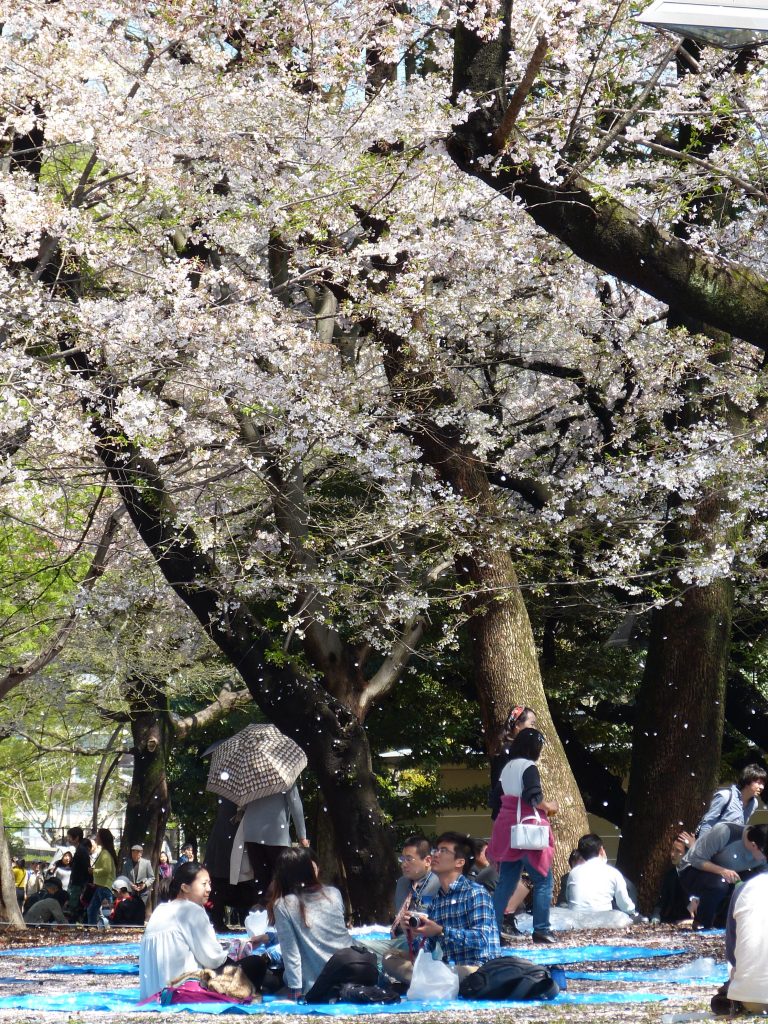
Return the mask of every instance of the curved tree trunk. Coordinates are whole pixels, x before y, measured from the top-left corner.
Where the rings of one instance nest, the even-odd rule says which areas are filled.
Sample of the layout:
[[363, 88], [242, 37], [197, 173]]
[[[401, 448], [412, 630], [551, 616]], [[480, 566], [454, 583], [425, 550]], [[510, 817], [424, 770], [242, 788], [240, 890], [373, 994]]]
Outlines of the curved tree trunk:
[[[266, 717], [302, 746], [317, 777], [330, 815], [346, 874], [351, 899], [363, 922], [379, 920], [390, 911], [394, 876], [394, 834], [379, 808], [365, 728], [355, 714], [314, 679], [303, 676], [292, 665], [275, 665], [268, 655], [273, 638], [250, 608], [236, 600], [224, 611], [221, 593], [226, 586], [213, 560], [202, 550], [192, 529], [180, 522], [157, 467], [126, 440], [118, 439], [98, 415], [90, 417], [90, 427], [97, 440], [97, 451], [122, 498], [133, 523], [170, 587], [194, 614], [209, 637], [241, 677]], [[93, 372], [84, 353], [70, 355], [72, 371], [89, 378]], [[143, 839], [147, 826], [137, 825]]]
[[724, 716], [727, 665], [734, 591], [730, 582], [723, 579], [705, 587], [691, 588], [678, 600], [653, 611], [648, 654], [637, 699], [630, 781], [617, 867], [636, 883], [642, 908], [652, 907], [657, 896], [662, 875], [669, 865], [669, 844], [680, 828], [694, 829], [717, 783]]
[[517, 704], [530, 706], [536, 711], [539, 727], [547, 739], [540, 762], [545, 796], [560, 803], [560, 811], [552, 821], [556, 844], [554, 873], [558, 878], [568, 870], [568, 855], [589, 828], [583, 801], [550, 713], [543, 686], [531, 624], [511, 559], [506, 549], [489, 545], [482, 558], [462, 558], [459, 568], [464, 578], [471, 580], [475, 594], [467, 603], [473, 612], [469, 627], [473, 645], [476, 683], [488, 741], [502, 728], [510, 709]]
[[487, 744], [491, 746], [503, 727], [511, 707], [522, 703], [536, 710], [540, 728], [548, 740], [541, 758], [542, 777], [546, 796], [559, 802], [560, 811], [553, 821], [556, 842], [555, 873], [558, 877], [568, 869], [567, 858], [579, 837], [589, 830], [583, 802], [547, 704], [532, 628], [512, 559], [505, 544], [499, 540], [492, 526], [500, 517], [483, 464], [450, 432], [431, 422], [413, 433], [428, 462], [459, 493], [473, 501], [489, 527], [474, 551], [458, 559], [457, 570], [461, 584], [470, 584], [465, 606], [470, 614], [469, 631], [473, 647], [476, 684]]

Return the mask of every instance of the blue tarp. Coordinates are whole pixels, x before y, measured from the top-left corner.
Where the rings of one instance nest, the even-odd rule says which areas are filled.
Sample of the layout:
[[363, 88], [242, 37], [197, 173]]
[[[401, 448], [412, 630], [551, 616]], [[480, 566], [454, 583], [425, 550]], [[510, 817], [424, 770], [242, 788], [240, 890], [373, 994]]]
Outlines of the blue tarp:
[[64, 964], [42, 969], [36, 973], [51, 974], [85, 974], [108, 975], [139, 975], [139, 964], [105, 963], [107, 964], [94, 964], [78, 965]]
[[681, 984], [697, 984], [718, 987], [728, 979], [729, 971], [727, 964], [717, 964], [710, 962], [708, 966], [699, 971], [695, 969], [695, 965], [687, 965], [681, 968], [638, 971], [624, 970], [588, 972], [567, 970], [566, 978], [593, 981]]
[[[662, 949], [642, 946], [590, 945], [577, 947], [543, 946], [532, 946], [522, 943], [503, 949], [503, 955], [519, 956], [539, 964], [566, 964], [596, 962], [611, 962], [672, 956], [686, 951], [682, 949]], [[89, 944], [85, 945], [70, 944], [65, 946], [29, 947], [16, 950], [5, 950], [0, 955], [15, 956], [22, 958], [87, 957], [108, 957], [112, 959], [126, 957], [139, 957], [139, 943], [110, 943], [102, 945]], [[68, 973], [66, 965], [62, 965], [54, 973]], [[69, 973], [81, 973], [79, 968]]]
[[[0, 997], [0, 1008], [23, 1011], [68, 1012], [90, 1011], [124, 1013], [130, 1012], [195, 1013], [217, 1014], [221, 1013], [342, 1016], [384, 1014], [399, 1014], [455, 1011], [465, 1014], [469, 1008], [480, 1010], [498, 1010], [505, 1007], [518, 1007], [531, 1006], [532, 1002], [470, 1001], [458, 1000], [427, 1002], [404, 1001], [394, 1005], [372, 1005], [342, 1004], [311, 1006], [266, 997], [264, 1002], [251, 1005], [216, 1003], [204, 1003], [164, 1006], [156, 1003], [139, 1006], [137, 990], [125, 990], [52, 995], [40, 993]], [[664, 1001], [668, 997], [652, 993], [575, 993], [565, 992], [547, 1002], [551, 1004], [612, 1004]]]
[[22, 958], [32, 957], [39, 958], [74, 957], [109, 957], [109, 958], [134, 956], [139, 957], [139, 942], [105, 942], [104, 943], [72, 944], [35, 947], [26, 947], [0, 951], [0, 956], [12, 956]]
[[577, 947], [535, 946], [517, 945], [505, 948], [502, 954], [521, 957], [535, 963], [544, 965], [557, 964], [561, 965], [594, 962], [612, 962], [672, 956], [687, 951], [683, 949], [665, 949], [637, 946], [621, 946], [592, 944], [587, 946]]

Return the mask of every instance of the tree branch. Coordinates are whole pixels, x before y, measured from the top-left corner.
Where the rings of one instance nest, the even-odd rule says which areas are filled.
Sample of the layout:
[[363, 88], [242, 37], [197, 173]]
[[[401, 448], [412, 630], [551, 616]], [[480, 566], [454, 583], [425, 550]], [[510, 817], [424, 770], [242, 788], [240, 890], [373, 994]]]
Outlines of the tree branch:
[[424, 628], [424, 620], [420, 615], [411, 619], [402, 632], [401, 637], [395, 644], [390, 653], [376, 672], [365, 684], [360, 695], [359, 702], [360, 715], [363, 719], [374, 703], [390, 692], [413, 655], [423, 636]]
[[[49, 644], [26, 664], [9, 670], [4, 677], [0, 678], [0, 700], [22, 682], [34, 676], [53, 661], [61, 652], [74, 629], [79, 615], [79, 602], [75, 601], [65, 621]], [[120, 512], [116, 511], [110, 515], [98, 544], [89, 568], [79, 587], [80, 595], [89, 593], [97, 581], [104, 573], [108, 559], [109, 551], [119, 520]]]
[[226, 685], [211, 703], [204, 708], [190, 715], [183, 717], [171, 713], [170, 718], [176, 739], [185, 739], [191, 733], [225, 717], [234, 708], [246, 706], [253, 701], [252, 695], [247, 689], [239, 690], [233, 690]]
[[[460, 169], [481, 180], [509, 200], [521, 202], [530, 216], [540, 227], [566, 244], [578, 257], [698, 321], [727, 332], [768, 352], [768, 279], [721, 257], [711, 256], [660, 227], [577, 174], [568, 185], [545, 180], [536, 166], [503, 164], [489, 168], [483, 158], [493, 154], [488, 142], [496, 128], [495, 114], [484, 109], [473, 113], [466, 123], [457, 127], [446, 143], [449, 154]], [[567, 166], [560, 168], [565, 178], [571, 173]]]
[[500, 124], [494, 133], [492, 141], [497, 152], [503, 151], [510, 137], [515, 124], [525, 102], [531, 90], [545, 59], [549, 44], [546, 34], [541, 34], [523, 75], [513, 94], [505, 111]]

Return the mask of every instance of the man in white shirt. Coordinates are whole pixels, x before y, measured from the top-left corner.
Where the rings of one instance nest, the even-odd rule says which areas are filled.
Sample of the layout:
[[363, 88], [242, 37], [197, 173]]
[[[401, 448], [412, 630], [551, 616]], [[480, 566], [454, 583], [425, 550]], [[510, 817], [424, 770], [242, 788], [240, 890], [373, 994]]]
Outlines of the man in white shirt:
[[[732, 968], [727, 993], [729, 999], [741, 1002], [749, 1013], [764, 1014], [768, 1011], [768, 916], [765, 911], [768, 904], [768, 870], [764, 867], [736, 888], [731, 900], [726, 927], [726, 956]], [[768, 851], [768, 831], [763, 827], [756, 835], [755, 841], [763, 857]]]
[[637, 909], [628, 894], [626, 881], [621, 873], [607, 862], [607, 855], [599, 836], [593, 833], [581, 837], [578, 844], [578, 851], [584, 861], [571, 868], [567, 888], [567, 900], [569, 909], [576, 911], [604, 912], [612, 910], [614, 906], [629, 915], [634, 915]]

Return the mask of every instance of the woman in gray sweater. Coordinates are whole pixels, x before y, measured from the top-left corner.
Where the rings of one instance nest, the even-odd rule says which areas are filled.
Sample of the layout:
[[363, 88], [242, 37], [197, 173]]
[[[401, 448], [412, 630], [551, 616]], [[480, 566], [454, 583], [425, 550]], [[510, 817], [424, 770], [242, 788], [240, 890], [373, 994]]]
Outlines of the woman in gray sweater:
[[293, 998], [303, 997], [307, 1003], [326, 1003], [337, 997], [342, 984], [374, 985], [378, 974], [375, 954], [356, 945], [345, 926], [343, 898], [336, 888], [322, 885], [319, 879], [315, 855], [308, 848], [287, 848], [280, 855], [276, 863], [268, 908], [270, 921], [276, 929], [284, 964], [284, 983]]

